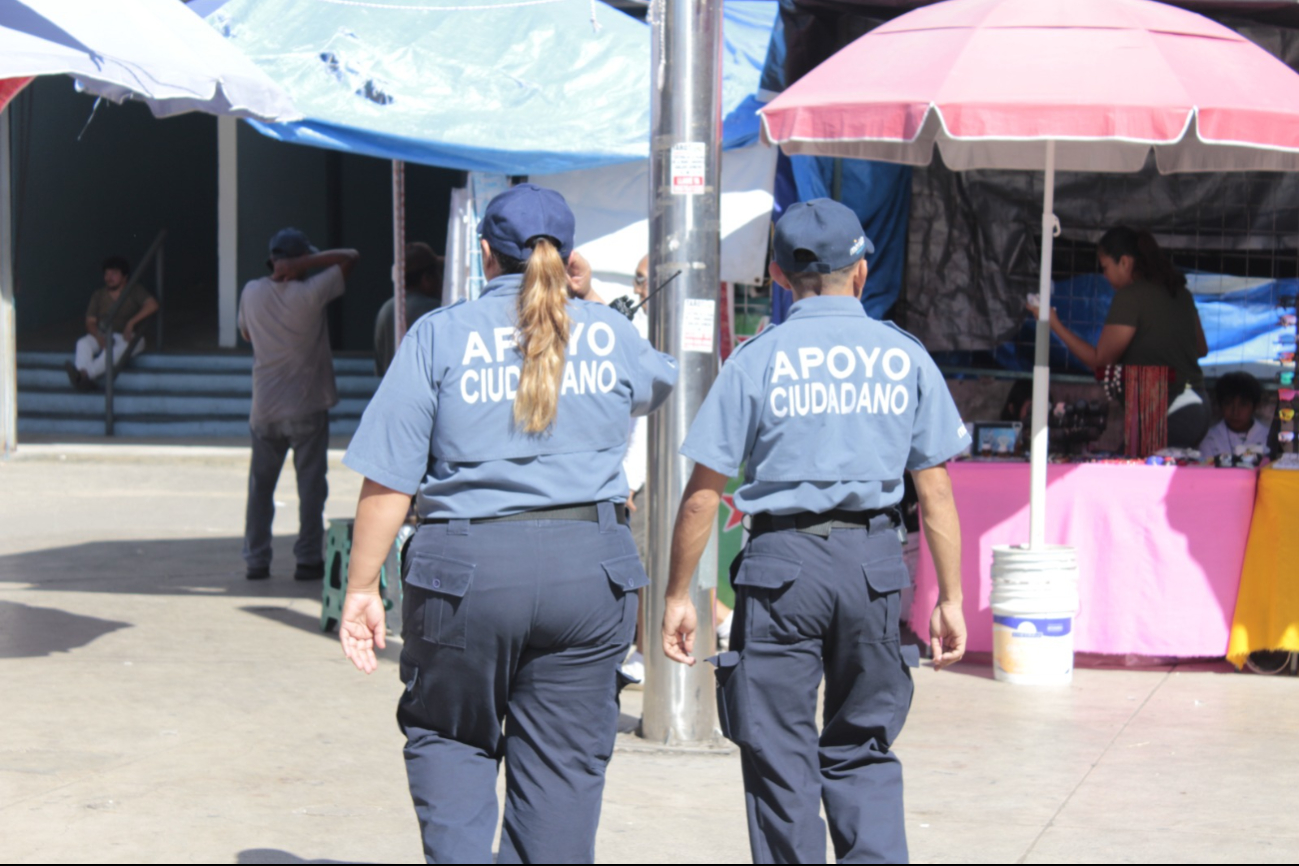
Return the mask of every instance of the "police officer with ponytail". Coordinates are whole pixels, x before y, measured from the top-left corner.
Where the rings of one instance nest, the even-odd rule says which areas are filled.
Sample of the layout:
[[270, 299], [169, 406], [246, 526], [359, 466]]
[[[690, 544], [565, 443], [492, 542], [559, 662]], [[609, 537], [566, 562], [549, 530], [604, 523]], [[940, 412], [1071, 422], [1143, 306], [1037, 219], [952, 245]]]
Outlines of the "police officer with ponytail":
[[495, 790], [499, 762], [506, 762], [506, 800], [498, 863], [592, 862], [604, 777], [616, 737], [618, 672], [637, 621], [637, 589], [648, 582], [626, 523], [627, 482], [621, 470], [631, 416], [650, 413], [666, 398], [678, 375], [673, 359], [652, 349], [625, 317], [588, 297], [590, 269], [572, 250], [575, 218], [560, 194], [524, 183], [493, 198], [479, 227], [487, 285], [479, 299], [433, 312], [412, 326], [362, 420], [343, 462], [365, 476], [355, 524], [348, 592], [339, 630], [345, 654], [365, 673], [376, 670], [375, 650], [384, 648], [384, 610], [377, 588], [377, 575], [414, 495], [422, 522], [404, 557], [404, 628], [400, 670], [405, 692], [397, 705], [409, 782], [428, 862], [490, 863], [498, 812]]

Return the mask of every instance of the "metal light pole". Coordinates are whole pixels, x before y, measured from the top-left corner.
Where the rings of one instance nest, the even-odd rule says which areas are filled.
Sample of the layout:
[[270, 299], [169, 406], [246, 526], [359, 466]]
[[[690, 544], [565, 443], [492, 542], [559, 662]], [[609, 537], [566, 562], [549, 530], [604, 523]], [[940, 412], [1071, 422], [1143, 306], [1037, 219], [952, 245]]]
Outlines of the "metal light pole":
[[[720, 293], [720, 102], [722, 31], [722, 5], [712, 0], [654, 0], [651, 6], [652, 64], [649, 282], [657, 287], [679, 270], [680, 274], [650, 305], [650, 334], [655, 346], [679, 359], [680, 379], [670, 399], [650, 419], [648, 568], [651, 578], [646, 609], [645, 693], [641, 735], [648, 740], [669, 745], [713, 742], [719, 737], [712, 667], [702, 661], [692, 668], [668, 660], [662, 653], [661, 631], [672, 532], [681, 496], [693, 467], [677, 451], [717, 372], [717, 309]], [[694, 651], [697, 659], [712, 653], [715, 645], [712, 605], [717, 566], [715, 530], [692, 582], [691, 594], [700, 622]]]
[[10, 134], [10, 114], [4, 107], [0, 106], [0, 458], [7, 458], [16, 450], [17, 441], [16, 328], [14, 310], [13, 283], [14, 279]]
[[400, 345], [407, 331], [409, 324], [406, 320], [406, 276], [405, 261], [406, 215], [405, 162], [398, 160], [392, 160], [393, 231], [394, 261], [392, 272], [394, 305], [394, 352]]

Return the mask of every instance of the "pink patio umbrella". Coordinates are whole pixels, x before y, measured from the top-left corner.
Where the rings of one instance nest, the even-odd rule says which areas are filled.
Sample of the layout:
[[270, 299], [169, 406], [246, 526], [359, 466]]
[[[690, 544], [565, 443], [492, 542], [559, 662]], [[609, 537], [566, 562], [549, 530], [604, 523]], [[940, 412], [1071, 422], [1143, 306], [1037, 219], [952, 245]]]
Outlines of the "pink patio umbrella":
[[1044, 170], [1046, 175], [1032, 426], [1031, 547], [1045, 544], [1049, 317], [1052, 239], [1060, 230], [1053, 212], [1054, 171], [1138, 172], [1153, 149], [1160, 172], [1268, 170], [1299, 171], [1299, 76], [1279, 60], [1231, 30], [1197, 14], [1149, 0], [948, 0], [902, 15], [856, 40], [795, 83], [762, 110], [763, 136], [789, 153], [868, 159], [927, 166], [937, 146], [949, 168]]

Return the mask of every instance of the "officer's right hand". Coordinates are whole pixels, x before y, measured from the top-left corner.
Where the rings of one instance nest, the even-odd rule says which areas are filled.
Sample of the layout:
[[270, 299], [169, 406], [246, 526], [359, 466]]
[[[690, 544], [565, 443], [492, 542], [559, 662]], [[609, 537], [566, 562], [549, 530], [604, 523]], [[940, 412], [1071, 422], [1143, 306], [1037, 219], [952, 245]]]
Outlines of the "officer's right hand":
[[697, 615], [693, 604], [688, 597], [682, 600], [667, 599], [662, 628], [662, 636], [664, 652], [667, 657], [677, 662], [692, 666], [697, 662], [691, 654], [697, 629]]
[[383, 602], [377, 591], [355, 592], [349, 591], [346, 595], [339, 623], [339, 635], [345, 656], [353, 662], [357, 669], [368, 674], [377, 670], [376, 648], [385, 649], [385, 612]]
[[941, 670], [960, 661], [965, 652], [967, 635], [962, 609], [960, 603], [940, 602], [935, 608], [931, 617], [931, 646], [934, 671]]

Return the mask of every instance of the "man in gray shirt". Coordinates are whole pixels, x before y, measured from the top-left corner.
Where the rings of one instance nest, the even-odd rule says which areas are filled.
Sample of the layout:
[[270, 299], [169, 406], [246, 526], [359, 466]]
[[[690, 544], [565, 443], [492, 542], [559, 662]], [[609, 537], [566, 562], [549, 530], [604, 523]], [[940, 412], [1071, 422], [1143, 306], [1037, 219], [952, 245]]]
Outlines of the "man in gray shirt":
[[[408, 328], [424, 315], [440, 306], [443, 278], [443, 257], [436, 255], [426, 243], [416, 242], [405, 245], [405, 295], [406, 323]], [[394, 357], [396, 348], [394, 320], [395, 300], [390, 298], [384, 303], [376, 317], [374, 337], [376, 376], [384, 376]]]
[[252, 343], [254, 354], [252, 410], [250, 416], [252, 450], [243, 555], [250, 581], [270, 577], [274, 491], [289, 448], [293, 449], [299, 499], [299, 534], [295, 546], [296, 580], [313, 580], [323, 578], [323, 510], [328, 491], [326, 475], [329, 434], [328, 412], [338, 401], [325, 315], [326, 306], [344, 293], [344, 280], [360, 258], [355, 250], [316, 251], [301, 231], [286, 227], [270, 240], [270, 276], [248, 282], [241, 296], [237, 321], [245, 339]]

